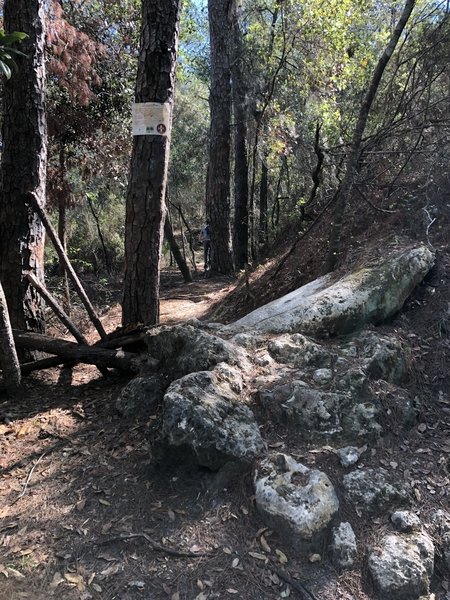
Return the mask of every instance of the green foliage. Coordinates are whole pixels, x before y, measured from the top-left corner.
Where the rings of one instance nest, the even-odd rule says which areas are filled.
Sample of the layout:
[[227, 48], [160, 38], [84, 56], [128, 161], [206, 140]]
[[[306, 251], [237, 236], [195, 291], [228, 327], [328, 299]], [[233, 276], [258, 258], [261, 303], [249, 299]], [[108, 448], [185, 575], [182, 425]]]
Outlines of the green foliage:
[[12, 75], [12, 69], [17, 70], [17, 65], [13, 57], [18, 56], [26, 57], [26, 54], [13, 47], [17, 44], [20, 43], [28, 37], [28, 35], [22, 32], [5, 33], [3, 29], [0, 29], [0, 70], [7, 79], [10, 79]]

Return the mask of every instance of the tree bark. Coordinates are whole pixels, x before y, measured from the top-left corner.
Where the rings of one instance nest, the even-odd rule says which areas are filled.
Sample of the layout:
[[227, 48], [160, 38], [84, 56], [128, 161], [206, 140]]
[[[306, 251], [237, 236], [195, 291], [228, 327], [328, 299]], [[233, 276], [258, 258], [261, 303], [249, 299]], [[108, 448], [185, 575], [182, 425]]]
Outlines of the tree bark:
[[[170, 141], [169, 135], [140, 135], [134, 137], [126, 204], [125, 249], [125, 268], [122, 319], [123, 326], [132, 323], [157, 324], [159, 320], [159, 292], [160, 268], [165, 212], [165, 199]], [[177, 49], [179, 32], [180, 0], [142, 0], [142, 28], [135, 98], [136, 103], [150, 102], [167, 103], [173, 106]]]
[[21, 373], [10, 322], [9, 318], [8, 309], [5, 296], [1, 282], [0, 283], [0, 363], [3, 373], [3, 379], [7, 392], [13, 392], [19, 388], [21, 383]]
[[400, 18], [393, 33], [388, 45], [379, 60], [373, 74], [371, 82], [361, 105], [350, 148], [345, 176], [340, 186], [335, 207], [329, 242], [329, 248], [325, 266], [325, 273], [333, 270], [337, 263], [341, 249], [341, 239], [346, 207], [357, 172], [362, 140], [372, 104], [374, 100], [385, 69], [396, 47], [400, 37], [408, 21], [415, 4], [415, 0], [407, 0]]
[[186, 283], [192, 282], [192, 276], [189, 268], [183, 256], [177, 243], [174, 235], [171, 221], [168, 213], [167, 213], [164, 226], [164, 230], [165, 236], [168, 242], [170, 250]]
[[234, 2], [232, 18], [232, 65], [231, 69], [232, 79], [232, 97], [234, 117], [234, 211], [233, 234], [233, 252], [234, 266], [236, 270], [241, 270], [248, 261], [248, 196], [249, 192], [248, 177], [247, 128], [248, 116], [246, 94], [247, 90], [243, 70], [243, 50], [242, 33], [239, 22], [239, 16], [237, 10], [237, 3]]
[[45, 105], [45, 66], [44, 51], [45, 31], [44, 0], [4, 0], [4, 26], [7, 31], [23, 31], [29, 35], [20, 48], [28, 56], [15, 58], [19, 69], [9, 81], [3, 81], [3, 113], [0, 219], [0, 277], [3, 283], [11, 321], [14, 327], [35, 331], [45, 331], [44, 308], [42, 300], [25, 279], [25, 273], [31, 270], [41, 282], [44, 276], [44, 228], [29, 203], [29, 192], [33, 193], [42, 207], [45, 203], [47, 139]]
[[228, 40], [230, 30], [227, 10], [230, 3], [226, 0], [208, 0], [208, 7], [210, 38], [211, 76], [211, 87], [209, 101], [211, 118], [209, 148], [209, 156], [206, 212], [210, 226], [211, 248], [211, 270], [228, 275], [233, 272], [233, 266], [230, 243], [230, 146], [231, 94]]
[[268, 210], [268, 167], [264, 160], [266, 157], [261, 161], [262, 164], [260, 186], [259, 205], [259, 247], [260, 251], [267, 244], [268, 224], [267, 212]]
[[13, 330], [14, 338], [17, 347], [35, 350], [39, 350], [51, 354], [55, 354], [62, 357], [66, 360], [91, 364], [101, 367], [108, 367], [120, 369], [126, 371], [138, 372], [139, 368], [139, 359], [137, 355], [133, 353], [82, 345], [73, 342], [57, 339], [37, 333], [25, 332]]

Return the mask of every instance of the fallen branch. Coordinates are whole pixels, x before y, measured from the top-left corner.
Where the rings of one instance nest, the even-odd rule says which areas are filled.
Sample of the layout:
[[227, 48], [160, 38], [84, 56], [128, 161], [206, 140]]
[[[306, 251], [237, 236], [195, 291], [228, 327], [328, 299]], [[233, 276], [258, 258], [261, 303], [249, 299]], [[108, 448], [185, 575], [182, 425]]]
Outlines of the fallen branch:
[[209, 553], [197, 553], [179, 550], [165, 546], [154, 541], [150, 536], [145, 533], [129, 533], [127, 534], [122, 534], [108, 538], [108, 539], [96, 542], [97, 545], [105, 545], [119, 541], [126, 541], [132, 539], [141, 538], [147, 541], [151, 545], [152, 549], [163, 552], [172, 556], [192, 558], [202, 557]]
[[31, 479], [32, 475], [34, 471], [37, 466], [46, 455], [49, 451], [45, 451], [44, 453], [40, 455], [40, 456], [34, 464], [29, 473], [23, 487], [22, 491], [11, 504], [11, 506], [13, 505], [21, 498], [25, 495], [28, 485]]
[[78, 344], [36, 333], [14, 330], [13, 333], [16, 345], [23, 348], [34, 350], [38, 350], [63, 357], [66, 360], [91, 364], [101, 367], [107, 367], [116, 368], [124, 371], [139, 372], [140, 358], [135, 354], [128, 352], [112, 350], [109, 349]]
[[77, 341], [79, 344], [88, 345], [88, 341], [82, 333], [78, 329], [70, 319], [63, 309], [52, 295], [41, 282], [39, 282], [33, 274], [29, 272], [26, 276], [26, 278], [31, 284], [35, 288], [60, 320]]
[[354, 186], [356, 190], [360, 195], [364, 201], [370, 205], [373, 209], [379, 212], [391, 214], [394, 214], [398, 211], [389, 210], [378, 207], [371, 202], [358, 186], [354, 185], [356, 186]]
[[21, 364], [20, 367], [22, 375], [26, 375], [34, 371], [39, 370], [43, 370], [49, 368], [55, 367], [67, 362], [63, 357], [55, 356], [31, 362]]
[[61, 243], [57, 234], [49, 220], [45, 211], [40, 205], [35, 194], [30, 192], [28, 197], [32, 206], [38, 215], [48, 235], [52, 241], [60, 260], [63, 265], [88, 313], [91, 321], [102, 339], [106, 339], [107, 335], [105, 330], [77, 275], [74, 270], [72, 265]]

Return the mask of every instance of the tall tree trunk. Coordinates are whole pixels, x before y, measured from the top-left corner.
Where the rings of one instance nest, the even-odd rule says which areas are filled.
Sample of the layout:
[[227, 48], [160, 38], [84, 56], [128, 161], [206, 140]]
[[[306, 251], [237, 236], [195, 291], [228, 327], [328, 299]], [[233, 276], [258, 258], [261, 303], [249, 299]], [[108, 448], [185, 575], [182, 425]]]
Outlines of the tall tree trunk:
[[44, 54], [45, 22], [43, 0], [4, 0], [4, 26], [7, 31], [23, 31], [29, 35], [20, 49], [28, 56], [17, 58], [18, 70], [9, 81], [4, 81], [3, 100], [3, 119], [0, 212], [0, 273], [13, 327], [35, 331], [44, 331], [45, 327], [43, 302], [37, 293], [24, 278], [26, 271], [32, 271], [38, 279], [44, 280], [44, 247], [45, 231], [37, 215], [29, 203], [30, 194], [34, 194], [41, 206], [45, 204], [46, 163], [47, 155], [47, 134], [45, 110], [45, 67]]
[[268, 168], [266, 162], [265, 163], [266, 156], [263, 156], [262, 165], [260, 185], [259, 206], [259, 246], [260, 250], [267, 244], [268, 225], [268, 220], [267, 216], [268, 206]]
[[400, 18], [389, 42], [374, 71], [371, 82], [361, 105], [351, 144], [344, 178], [340, 186], [335, 207], [329, 242], [329, 248], [324, 271], [328, 272], [335, 269], [341, 249], [341, 239], [346, 207], [358, 169], [362, 140], [372, 104], [374, 100], [385, 69], [396, 47], [400, 37], [408, 21], [415, 4], [415, 0], [407, 0]]
[[233, 253], [235, 270], [241, 270], [248, 261], [248, 195], [249, 191], [248, 180], [247, 128], [247, 117], [246, 86], [243, 71], [243, 49], [242, 36], [237, 9], [237, 3], [234, 2], [232, 20], [232, 65], [231, 69], [232, 79], [232, 97], [234, 116], [234, 212], [233, 235]]
[[[122, 325], [139, 322], [150, 325], [158, 324], [159, 318], [159, 292], [160, 268], [165, 210], [165, 197], [170, 141], [170, 125], [164, 135], [136, 135], [134, 139], [126, 203], [125, 250], [125, 269]], [[175, 70], [179, 32], [180, 0], [142, 0], [142, 28], [135, 99], [136, 103], [152, 102], [169, 105], [171, 113], [174, 98]]]
[[227, 11], [229, 4], [228, 0], [208, 0], [211, 58], [211, 88], [209, 101], [210, 105], [211, 121], [209, 148], [209, 160], [207, 190], [207, 216], [210, 225], [211, 247], [211, 270], [225, 274], [233, 273], [233, 267], [230, 243], [230, 136], [231, 98], [230, 72], [228, 46], [229, 22]]
[[21, 380], [21, 374], [19, 362], [16, 351], [6, 300], [1, 282], [0, 283], [0, 363], [3, 373], [3, 380], [7, 390], [13, 392], [20, 386]]

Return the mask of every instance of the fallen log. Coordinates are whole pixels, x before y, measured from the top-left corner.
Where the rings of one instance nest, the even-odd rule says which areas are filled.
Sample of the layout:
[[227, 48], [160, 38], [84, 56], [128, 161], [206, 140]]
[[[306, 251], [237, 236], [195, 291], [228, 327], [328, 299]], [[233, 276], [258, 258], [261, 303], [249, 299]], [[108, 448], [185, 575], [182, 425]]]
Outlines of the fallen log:
[[[109, 367], [118, 369], [129, 372], [138, 372], [141, 360], [139, 355], [124, 351], [83, 345], [36, 333], [13, 330], [14, 339], [17, 346], [22, 348], [41, 351], [56, 355], [68, 361], [79, 362], [95, 365], [101, 367]], [[154, 361], [155, 367], [158, 361]], [[148, 369], [148, 362], [146, 366]]]
[[21, 364], [20, 368], [22, 375], [26, 375], [34, 371], [46, 369], [56, 367], [65, 363], [68, 365], [72, 366], [76, 363], [67, 361], [68, 360], [64, 358], [59, 356], [54, 356], [46, 358]]

